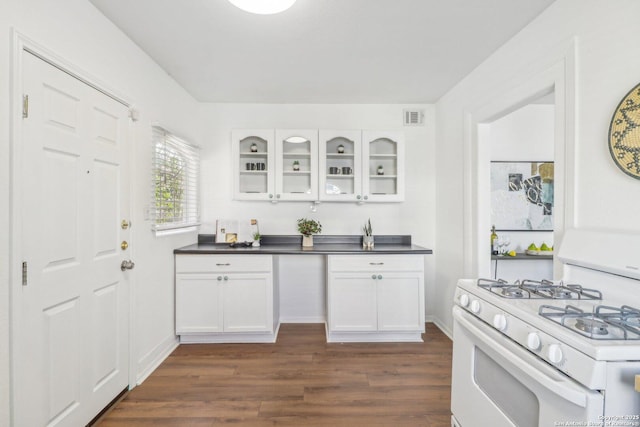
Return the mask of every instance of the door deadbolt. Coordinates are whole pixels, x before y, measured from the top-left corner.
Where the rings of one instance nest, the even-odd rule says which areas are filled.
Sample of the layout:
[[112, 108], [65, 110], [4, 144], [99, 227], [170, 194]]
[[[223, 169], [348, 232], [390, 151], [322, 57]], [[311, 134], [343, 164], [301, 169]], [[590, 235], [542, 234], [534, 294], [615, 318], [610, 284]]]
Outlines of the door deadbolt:
[[123, 249], [123, 251], [127, 249], [128, 247], [129, 246], [127, 241], [122, 241], [121, 246], [120, 244], [122, 251]]
[[128, 229], [131, 225], [132, 225], [130, 221], [124, 220], [122, 220], [121, 224], [121, 228], [124, 230]]

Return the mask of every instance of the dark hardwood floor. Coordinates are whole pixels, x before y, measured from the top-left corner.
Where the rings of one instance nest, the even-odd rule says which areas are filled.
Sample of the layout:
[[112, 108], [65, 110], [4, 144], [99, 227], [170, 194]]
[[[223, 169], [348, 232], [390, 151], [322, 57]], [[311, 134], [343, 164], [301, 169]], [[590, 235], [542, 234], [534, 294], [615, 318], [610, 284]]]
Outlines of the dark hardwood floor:
[[356, 343], [352, 344], [326, 343], [324, 324], [282, 324], [276, 344], [192, 344], [179, 346], [144, 383], [131, 391], [96, 424], [102, 427], [121, 426], [213, 426], [220, 425], [255, 426], [450, 426], [450, 395], [452, 342], [432, 324], [428, 324], [423, 343]]

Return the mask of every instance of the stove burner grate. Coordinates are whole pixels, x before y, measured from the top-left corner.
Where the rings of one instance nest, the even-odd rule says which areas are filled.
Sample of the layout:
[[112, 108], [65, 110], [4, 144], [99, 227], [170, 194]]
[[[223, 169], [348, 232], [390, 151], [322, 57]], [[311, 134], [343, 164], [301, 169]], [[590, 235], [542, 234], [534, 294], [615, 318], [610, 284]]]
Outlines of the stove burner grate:
[[490, 279], [478, 279], [477, 285], [504, 298], [519, 299], [555, 299], [566, 300], [575, 299], [602, 300], [602, 293], [596, 290], [584, 288], [580, 285], [576, 284], [565, 284], [563, 281], [558, 284], [548, 280], [535, 281], [526, 279], [522, 281], [517, 280], [511, 283], [501, 279], [496, 280]]
[[596, 306], [594, 312], [586, 312], [576, 307], [569, 305], [561, 307], [546, 305], [540, 305], [539, 314], [575, 332], [592, 339], [605, 340], [640, 340], [640, 310], [626, 305], [619, 307], [600, 305]]

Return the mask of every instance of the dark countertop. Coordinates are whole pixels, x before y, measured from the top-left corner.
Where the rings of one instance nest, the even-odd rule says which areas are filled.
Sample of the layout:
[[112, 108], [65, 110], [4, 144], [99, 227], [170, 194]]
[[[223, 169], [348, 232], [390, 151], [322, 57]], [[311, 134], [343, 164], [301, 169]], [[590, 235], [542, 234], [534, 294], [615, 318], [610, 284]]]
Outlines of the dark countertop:
[[317, 254], [321, 255], [344, 254], [433, 254], [432, 250], [411, 243], [411, 236], [374, 236], [375, 245], [373, 249], [363, 249], [362, 244], [362, 236], [324, 236], [318, 235], [314, 236], [314, 247], [302, 247], [302, 236], [262, 236], [260, 247], [246, 247], [242, 246], [230, 247], [228, 243], [215, 243], [213, 235], [199, 235], [198, 243], [175, 249], [173, 254], [261, 254], [278, 255]]

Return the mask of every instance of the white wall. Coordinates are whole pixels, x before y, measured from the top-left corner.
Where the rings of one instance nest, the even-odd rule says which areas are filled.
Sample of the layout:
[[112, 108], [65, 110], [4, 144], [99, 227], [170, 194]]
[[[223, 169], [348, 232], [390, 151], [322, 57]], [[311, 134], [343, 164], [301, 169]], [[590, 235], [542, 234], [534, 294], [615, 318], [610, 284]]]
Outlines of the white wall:
[[577, 47], [577, 77], [575, 118], [575, 128], [563, 129], [568, 139], [575, 139], [576, 154], [566, 159], [565, 166], [575, 184], [575, 191], [567, 195], [566, 226], [619, 228], [636, 231], [640, 229], [637, 214], [640, 208], [640, 183], [621, 172], [610, 159], [607, 146], [609, 121], [618, 102], [637, 83], [640, 72], [640, 27], [636, 24], [640, 12], [640, 2], [633, 0], [558, 0], [535, 20], [438, 101], [436, 105], [437, 207], [436, 220], [438, 224], [436, 242], [438, 249], [436, 285], [437, 294], [436, 315], [445, 327], [452, 328], [451, 307], [456, 280], [463, 275], [473, 276], [474, 271], [465, 270], [464, 231], [464, 198], [452, 198], [444, 183], [461, 193], [465, 191], [464, 176], [460, 160], [463, 156], [466, 113], [480, 108], [562, 62], [574, 40]]
[[150, 224], [143, 219], [143, 208], [149, 198], [150, 164], [150, 123], [157, 122], [196, 142], [200, 142], [201, 126], [197, 112], [198, 104], [132, 42], [105, 18], [86, 0], [5, 0], [0, 3], [0, 103], [0, 203], [0, 227], [2, 236], [0, 250], [0, 426], [9, 425], [9, 288], [10, 283], [9, 266], [10, 206], [10, 119], [9, 110], [11, 46], [9, 29], [14, 28], [19, 32], [90, 75], [133, 102], [141, 114], [141, 119], [134, 126], [132, 182], [133, 228], [132, 252], [136, 267], [132, 272], [131, 284], [135, 289], [135, 366], [138, 376], [143, 375], [175, 343], [173, 317], [173, 248], [194, 242], [195, 234], [161, 238], [155, 238], [150, 231]]
[[[207, 137], [202, 149], [202, 190], [203, 232], [214, 232], [216, 218], [258, 218], [261, 234], [297, 234], [296, 219], [303, 217], [311, 217], [321, 221], [324, 235], [341, 234], [361, 234], [361, 226], [370, 217], [375, 234], [410, 234], [416, 244], [435, 249], [435, 180], [434, 109], [432, 105], [323, 105], [247, 104], [204, 104], [202, 108], [203, 120], [206, 124]], [[367, 204], [324, 202], [317, 206], [317, 212], [311, 213], [309, 202], [283, 202], [276, 204], [265, 202], [233, 201], [231, 149], [231, 132], [233, 128], [354, 129], [398, 129], [404, 131], [406, 143], [405, 203]], [[425, 126], [402, 127], [402, 110], [408, 106], [425, 109]], [[429, 254], [426, 258], [426, 284], [427, 313], [432, 313], [435, 257]], [[287, 278], [291, 282], [296, 282], [296, 278]]]
[[492, 161], [553, 161], [554, 153], [554, 105], [529, 104], [513, 112], [490, 123], [490, 157]]

